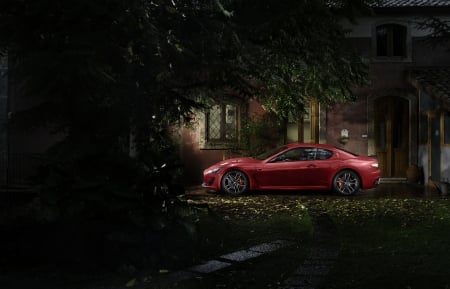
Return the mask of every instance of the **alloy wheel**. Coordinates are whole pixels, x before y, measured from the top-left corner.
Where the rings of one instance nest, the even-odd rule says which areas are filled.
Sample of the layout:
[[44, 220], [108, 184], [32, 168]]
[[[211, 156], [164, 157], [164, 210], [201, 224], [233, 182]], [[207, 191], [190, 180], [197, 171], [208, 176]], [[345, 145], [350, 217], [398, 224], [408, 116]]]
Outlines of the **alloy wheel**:
[[349, 170], [345, 170], [340, 172], [334, 177], [333, 182], [333, 189], [338, 193], [344, 195], [352, 195], [359, 191], [360, 189], [360, 179], [358, 175], [353, 171]]
[[226, 173], [223, 177], [221, 183], [221, 187], [223, 191], [229, 194], [234, 195], [238, 195], [244, 193], [248, 188], [248, 179], [245, 174], [239, 171], [234, 170]]

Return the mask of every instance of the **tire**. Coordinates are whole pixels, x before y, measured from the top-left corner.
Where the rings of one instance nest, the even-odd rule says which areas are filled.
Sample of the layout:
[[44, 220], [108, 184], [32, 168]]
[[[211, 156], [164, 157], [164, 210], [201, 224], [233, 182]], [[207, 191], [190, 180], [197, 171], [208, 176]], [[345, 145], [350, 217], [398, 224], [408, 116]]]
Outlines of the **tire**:
[[242, 194], [247, 191], [249, 186], [249, 182], [247, 177], [243, 172], [236, 170], [233, 170], [226, 172], [223, 176], [221, 180], [221, 190], [230, 195], [238, 195]]
[[351, 170], [343, 170], [339, 172], [336, 175], [333, 179], [333, 189], [336, 193], [347, 196], [352, 195], [358, 192], [359, 191], [361, 187], [361, 183], [360, 178], [357, 173]]

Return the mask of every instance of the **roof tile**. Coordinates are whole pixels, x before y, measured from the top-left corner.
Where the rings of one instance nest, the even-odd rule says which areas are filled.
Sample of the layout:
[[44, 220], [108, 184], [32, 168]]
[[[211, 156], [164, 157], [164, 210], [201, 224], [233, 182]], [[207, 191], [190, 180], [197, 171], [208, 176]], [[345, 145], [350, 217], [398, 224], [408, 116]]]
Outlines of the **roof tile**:
[[406, 7], [450, 7], [450, 1], [448, 0], [374, 0], [372, 5], [370, 6], [375, 7], [381, 8]]

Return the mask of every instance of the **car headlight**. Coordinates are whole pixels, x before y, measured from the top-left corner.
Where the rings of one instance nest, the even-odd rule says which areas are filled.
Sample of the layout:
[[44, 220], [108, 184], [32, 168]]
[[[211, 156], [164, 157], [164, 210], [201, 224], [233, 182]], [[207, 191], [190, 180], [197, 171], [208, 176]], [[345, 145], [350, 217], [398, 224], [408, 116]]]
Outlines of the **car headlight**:
[[373, 167], [376, 168], [380, 167], [379, 166], [379, 164], [378, 163], [374, 163], [370, 165]]
[[213, 174], [217, 173], [221, 170], [220, 166], [219, 168], [211, 169], [206, 172], [208, 174]]

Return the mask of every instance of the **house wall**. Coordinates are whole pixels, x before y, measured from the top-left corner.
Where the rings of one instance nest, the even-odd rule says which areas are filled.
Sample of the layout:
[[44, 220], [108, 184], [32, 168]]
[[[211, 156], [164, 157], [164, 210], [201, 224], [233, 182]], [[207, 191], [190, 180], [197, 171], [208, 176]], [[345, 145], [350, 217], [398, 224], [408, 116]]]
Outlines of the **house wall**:
[[[337, 146], [362, 155], [375, 155], [374, 122], [374, 104], [377, 98], [387, 96], [404, 98], [408, 101], [410, 126], [409, 137], [409, 149], [408, 162], [412, 164], [420, 164], [428, 159], [423, 150], [418, 144], [418, 92], [410, 83], [408, 77], [408, 69], [418, 66], [450, 65], [450, 54], [442, 47], [438, 47], [432, 50], [424, 41], [424, 37], [430, 32], [418, 29], [413, 22], [417, 15], [390, 15], [386, 17], [382, 16], [360, 18], [356, 24], [344, 22], [344, 26], [352, 30], [348, 35], [348, 40], [369, 66], [369, 75], [370, 81], [367, 87], [355, 89], [355, 93], [358, 97], [356, 102], [347, 104], [338, 104], [325, 109], [321, 107], [319, 124], [320, 142]], [[374, 58], [374, 41], [372, 37], [376, 25], [387, 21], [405, 24], [409, 25], [408, 58], [402, 61], [387, 61]], [[225, 150], [203, 150], [198, 147], [199, 140], [198, 128], [184, 130], [182, 136], [181, 157], [189, 169], [186, 172], [187, 183], [198, 185], [201, 181], [201, 171], [210, 165], [226, 158], [233, 157], [231, 153]], [[248, 115], [252, 115], [252, 111], [263, 112], [262, 108], [255, 103], [250, 102]], [[340, 142], [341, 132], [344, 128], [349, 132], [349, 139], [347, 143]], [[447, 158], [450, 154], [444, 151], [442, 163], [448, 163]]]
[[[196, 120], [192, 128], [182, 128], [180, 143], [180, 154], [181, 160], [184, 166], [184, 177], [186, 185], [201, 185], [203, 178], [203, 170], [215, 163], [216, 163], [222, 160], [236, 156], [232, 151], [225, 149], [202, 149], [200, 145], [203, 142], [201, 138], [205, 136], [201, 132], [206, 123]], [[250, 100], [247, 105], [246, 115], [251, 116], [255, 114], [263, 114], [264, 110], [258, 102], [254, 100]]]
[[[367, 114], [367, 98], [362, 97], [354, 103], [348, 104], [338, 104], [329, 109], [328, 111], [326, 123], [327, 143], [362, 155], [367, 155], [368, 147], [368, 137]], [[349, 139], [347, 144], [340, 143], [341, 132], [344, 129], [348, 130]]]
[[[424, 42], [424, 38], [430, 31], [417, 29], [413, 21], [418, 18], [414, 15], [407, 16], [399, 15], [390, 15], [385, 17], [381, 16], [374, 17], [365, 17], [358, 19], [356, 25], [346, 21], [341, 22], [344, 26], [349, 29], [348, 38], [352, 46], [365, 60], [369, 66], [369, 85], [364, 88], [360, 88], [355, 92], [359, 97], [356, 103], [343, 105], [339, 103], [327, 111], [326, 120], [327, 142], [334, 145], [340, 146], [360, 154], [375, 155], [373, 112], [374, 101], [378, 98], [384, 96], [403, 97], [409, 101], [411, 126], [410, 133], [410, 154], [409, 158], [411, 163], [417, 163], [419, 156], [419, 151], [417, 143], [418, 92], [409, 84], [408, 71], [411, 67], [422, 66], [450, 65], [450, 53], [443, 47], [432, 48]], [[389, 22], [408, 24], [409, 28], [408, 34], [411, 38], [410, 43], [410, 57], [404, 61], [387, 61], [374, 58], [374, 41], [372, 37], [374, 33], [374, 27], [380, 23]], [[345, 127], [349, 130], [350, 138], [347, 144], [343, 145], [338, 142], [340, 130]], [[449, 16], [443, 19], [450, 19]]]

